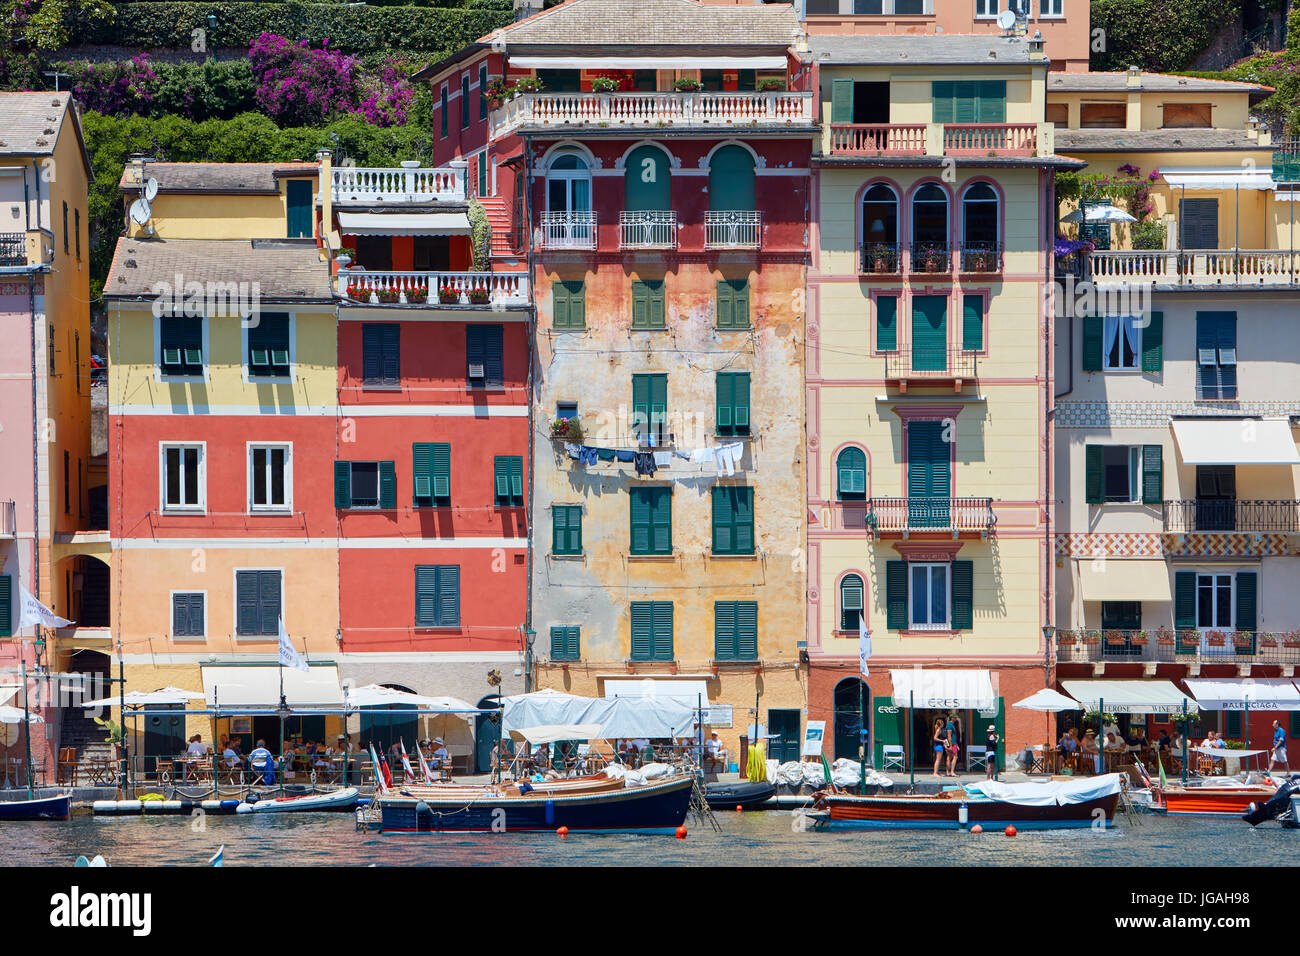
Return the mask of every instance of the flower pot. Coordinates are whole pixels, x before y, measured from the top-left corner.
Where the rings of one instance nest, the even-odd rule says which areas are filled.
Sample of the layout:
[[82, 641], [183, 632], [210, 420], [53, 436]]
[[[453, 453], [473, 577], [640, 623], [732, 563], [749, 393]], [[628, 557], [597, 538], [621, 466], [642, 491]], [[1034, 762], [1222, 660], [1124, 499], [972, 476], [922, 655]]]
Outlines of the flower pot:
[[1173, 646], [1176, 640], [1172, 637], [1161, 637], [1157, 639], [1158, 646]]
[[440, 293], [438, 297], [441, 304], [453, 304], [459, 301], [459, 296], [454, 294], [449, 295]]

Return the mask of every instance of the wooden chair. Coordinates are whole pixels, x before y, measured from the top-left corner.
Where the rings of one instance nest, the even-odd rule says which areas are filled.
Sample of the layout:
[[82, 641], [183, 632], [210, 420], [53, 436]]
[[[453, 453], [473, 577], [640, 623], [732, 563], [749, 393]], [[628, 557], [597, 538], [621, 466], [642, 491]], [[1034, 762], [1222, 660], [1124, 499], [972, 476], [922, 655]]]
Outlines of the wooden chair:
[[78, 765], [76, 747], [62, 747], [59, 752], [56, 774], [56, 781], [61, 785], [77, 786], [78, 776]]

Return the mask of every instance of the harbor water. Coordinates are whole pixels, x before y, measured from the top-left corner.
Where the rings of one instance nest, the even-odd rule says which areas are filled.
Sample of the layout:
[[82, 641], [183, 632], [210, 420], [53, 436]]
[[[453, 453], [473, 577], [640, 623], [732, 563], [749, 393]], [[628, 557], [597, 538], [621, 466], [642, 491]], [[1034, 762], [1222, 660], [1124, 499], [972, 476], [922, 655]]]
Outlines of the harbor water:
[[389, 835], [357, 831], [351, 813], [326, 814], [183, 817], [94, 817], [81, 812], [68, 822], [0, 823], [0, 866], [70, 866], [77, 856], [102, 854], [112, 866], [199, 866], [225, 844], [224, 866], [604, 866], [615, 865], [734, 866], [919, 865], [944, 866], [1291, 866], [1300, 847], [1300, 830], [1285, 830], [1274, 822], [1255, 829], [1238, 820], [1175, 818], [1143, 813], [1136, 824], [1123, 820], [1108, 829], [1025, 831], [1010, 839], [1000, 831], [976, 834], [960, 831], [801, 831], [789, 811], [716, 814], [721, 833], [692, 819], [687, 840], [662, 835], [573, 833], [564, 838], [548, 833]]

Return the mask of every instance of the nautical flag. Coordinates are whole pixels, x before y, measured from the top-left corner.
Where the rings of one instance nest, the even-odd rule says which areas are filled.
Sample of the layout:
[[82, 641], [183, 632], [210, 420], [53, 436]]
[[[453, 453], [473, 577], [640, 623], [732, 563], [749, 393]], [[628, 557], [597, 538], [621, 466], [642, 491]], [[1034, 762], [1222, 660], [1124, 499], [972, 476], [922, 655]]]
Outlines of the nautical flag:
[[1160, 753], [1157, 753], [1157, 761], [1159, 772], [1160, 784], [1162, 791], [1167, 789], [1167, 780]]
[[381, 793], [386, 792], [387, 788], [385, 780], [385, 768], [376, 752], [373, 744], [371, 744], [370, 749], [372, 757], [372, 763], [374, 770], [374, 780], [376, 789]]
[[859, 647], [860, 671], [863, 677], [870, 676], [867, 662], [872, 653], [870, 631], [866, 628], [864, 613], [860, 611], [859, 618]]
[[417, 752], [420, 765], [421, 773], [426, 782], [433, 783], [434, 779], [431, 770], [426, 761], [419, 743], [417, 741]]
[[21, 613], [19, 626], [38, 625], [54, 628], [71, 626], [72, 622], [59, 616], [43, 604], [20, 583]]
[[279, 630], [279, 663], [283, 666], [287, 666], [305, 672], [309, 671], [309, 665], [303, 656], [297, 652], [288, 635], [281, 615], [278, 620]]
[[404, 747], [404, 741], [399, 741], [401, 748], [401, 756], [405, 778], [408, 779], [414, 778], [415, 774]]

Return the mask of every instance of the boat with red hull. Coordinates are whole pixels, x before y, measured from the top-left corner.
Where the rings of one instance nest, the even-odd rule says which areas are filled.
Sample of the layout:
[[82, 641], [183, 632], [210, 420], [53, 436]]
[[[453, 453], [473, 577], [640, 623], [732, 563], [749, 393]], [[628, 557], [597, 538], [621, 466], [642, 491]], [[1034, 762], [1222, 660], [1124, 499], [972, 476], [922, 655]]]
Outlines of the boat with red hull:
[[822, 792], [813, 798], [822, 824], [832, 828], [897, 829], [965, 829], [978, 824], [986, 828], [1054, 829], [1095, 826], [1101, 819], [1111, 823], [1120, 795], [1119, 775], [1111, 774], [1084, 780], [1006, 785], [994, 783], [975, 784], [933, 795], [889, 796], [860, 796]]
[[1173, 816], [1240, 817], [1250, 812], [1251, 805], [1267, 802], [1276, 792], [1276, 786], [1211, 787], [1173, 787], [1160, 791], [1154, 790], [1151, 810]]

